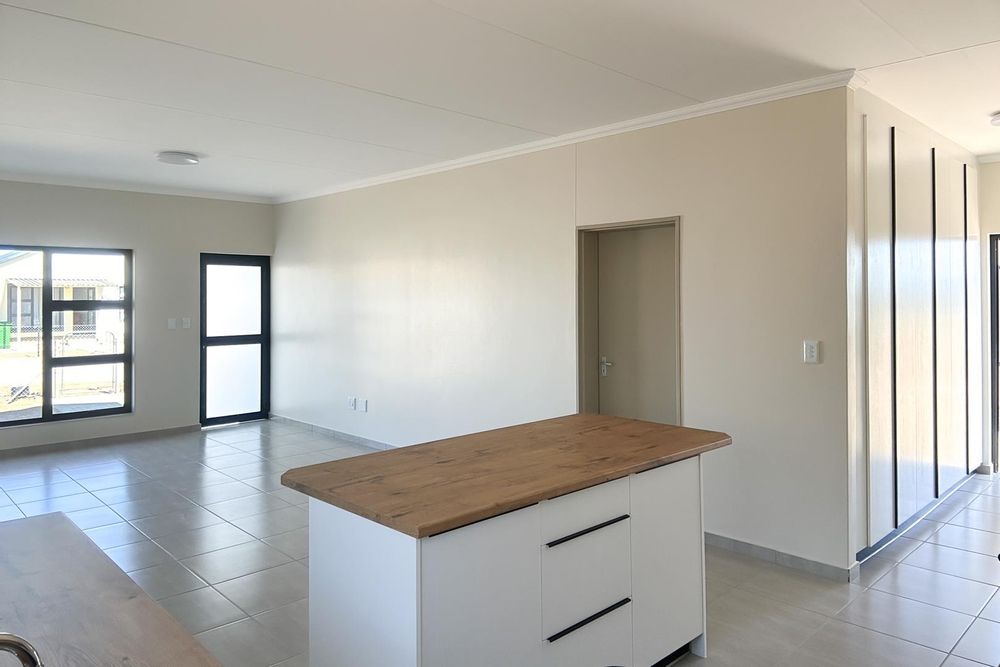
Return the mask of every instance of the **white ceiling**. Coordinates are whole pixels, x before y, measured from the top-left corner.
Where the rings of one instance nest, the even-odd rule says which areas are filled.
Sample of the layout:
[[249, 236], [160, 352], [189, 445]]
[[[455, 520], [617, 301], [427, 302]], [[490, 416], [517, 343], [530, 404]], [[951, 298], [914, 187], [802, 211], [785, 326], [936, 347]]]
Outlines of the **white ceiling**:
[[[170, 0], [0, 0], [0, 177], [277, 202], [309, 196], [389, 174], [515, 146], [849, 69], [867, 69], [872, 89], [976, 152], [1000, 152], [1000, 131], [984, 121], [997, 80], [998, 45], [954, 51], [1000, 39], [1000, 0], [502, 0]], [[159, 164], [152, 155], [162, 149], [192, 150], [206, 156], [201, 165], [189, 168]], [[951, 98], [926, 100], [929, 78], [946, 83]], [[975, 58], [975, 72], [966, 72], [968, 58]]]

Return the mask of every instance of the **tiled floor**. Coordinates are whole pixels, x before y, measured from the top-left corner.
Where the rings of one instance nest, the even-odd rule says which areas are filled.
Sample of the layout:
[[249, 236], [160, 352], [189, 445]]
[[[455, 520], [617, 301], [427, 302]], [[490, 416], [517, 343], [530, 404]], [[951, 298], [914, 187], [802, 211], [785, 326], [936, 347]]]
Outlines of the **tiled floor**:
[[[53, 511], [64, 511], [112, 558], [229, 667], [305, 667], [308, 629], [308, 521], [304, 496], [281, 487], [277, 477], [288, 468], [372, 451], [281, 423], [263, 422], [204, 432], [134, 440], [121, 444], [70, 448], [36, 455], [0, 456], [0, 520]], [[975, 477], [933, 514], [864, 565], [859, 583], [838, 583], [711, 547], [707, 549], [709, 660], [686, 656], [679, 665], [760, 667], [941, 666], [1000, 666], [1000, 482]]]
[[686, 667], [711, 666], [866, 667], [870, 666], [931, 667], [1000, 666], [1000, 528], [1000, 482], [976, 476], [931, 514], [936, 520], [924, 519], [862, 566], [860, 580], [852, 584], [830, 581], [710, 547], [707, 551], [708, 621], [709, 659], [687, 657], [677, 663]]
[[152, 597], [165, 607], [228, 667], [291, 667], [307, 665], [308, 553], [306, 497], [280, 486], [279, 475], [289, 468], [370, 452], [367, 448], [277, 422], [261, 422], [194, 433], [133, 439], [122, 444], [70, 447], [40, 454], [0, 455], [0, 521], [54, 511], [63, 511]]

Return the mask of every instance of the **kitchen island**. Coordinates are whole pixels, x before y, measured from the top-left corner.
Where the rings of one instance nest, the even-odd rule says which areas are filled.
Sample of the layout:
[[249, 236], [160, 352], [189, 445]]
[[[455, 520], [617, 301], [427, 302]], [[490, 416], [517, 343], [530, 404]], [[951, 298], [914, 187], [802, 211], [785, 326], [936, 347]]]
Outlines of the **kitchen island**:
[[701, 499], [701, 454], [731, 444], [726, 434], [599, 415], [573, 415], [289, 470], [281, 482], [310, 496], [310, 653], [312, 664], [327, 667], [447, 667], [650, 666], [687, 650], [705, 654], [704, 556]]

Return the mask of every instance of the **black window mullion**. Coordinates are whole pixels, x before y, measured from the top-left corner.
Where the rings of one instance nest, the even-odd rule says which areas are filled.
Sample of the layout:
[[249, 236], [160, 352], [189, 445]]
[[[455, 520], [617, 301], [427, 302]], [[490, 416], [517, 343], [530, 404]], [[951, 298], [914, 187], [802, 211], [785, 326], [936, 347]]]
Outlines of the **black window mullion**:
[[90, 311], [112, 309], [127, 309], [127, 300], [58, 300], [52, 299], [50, 294], [51, 311]]
[[53, 357], [50, 365], [54, 368], [59, 368], [94, 365], [103, 365], [121, 363], [126, 363], [129, 355], [126, 353], [117, 353], [113, 354], [76, 356], [58, 357]]
[[123, 299], [125, 303], [123, 330], [124, 339], [123, 344], [123, 351], [125, 356], [124, 367], [124, 401], [123, 410], [130, 413], [132, 409], [133, 369], [134, 349], [132, 332], [134, 299], [133, 292], [133, 254], [131, 250], [123, 251], [124, 259], [124, 272]]
[[53, 414], [52, 402], [53, 398], [52, 375], [52, 276], [52, 254], [50, 250], [43, 250], [42, 315], [42, 335], [43, 339], [42, 354], [42, 383], [43, 393], [42, 416], [44, 420], [51, 419]]

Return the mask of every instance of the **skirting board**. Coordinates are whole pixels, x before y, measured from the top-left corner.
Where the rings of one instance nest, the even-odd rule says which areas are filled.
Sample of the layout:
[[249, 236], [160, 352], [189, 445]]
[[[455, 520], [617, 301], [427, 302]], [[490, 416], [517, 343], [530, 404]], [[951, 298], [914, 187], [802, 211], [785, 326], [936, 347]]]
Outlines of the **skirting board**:
[[750, 543], [706, 532], [705, 537], [705, 544], [713, 546], [768, 562], [796, 569], [828, 579], [839, 581], [856, 581], [860, 575], [860, 567], [857, 563], [850, 568], [841, 568], [789, 554]]
[[133, 440], [193, 432], [202, 430], [199, 424], [155, 430], [105, 436], [83, 439], [4, 449], [0, 449], [0, 458], [21, 455], [26, 453], [37, 454], [53, 451], [65, 452], [70, 449], [129, 442]]
[[270, 419], [278, 423], [283, 423], [300, 427], [310, 431], [326, 435], [371, 448], [379, 450], [384, 450], [393, 449], [394, 447], [388, 444], [372, 440], [355, 435], [297, 420], [275, 414], [271, 414]]

